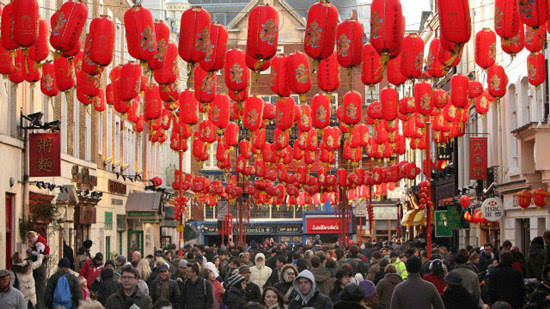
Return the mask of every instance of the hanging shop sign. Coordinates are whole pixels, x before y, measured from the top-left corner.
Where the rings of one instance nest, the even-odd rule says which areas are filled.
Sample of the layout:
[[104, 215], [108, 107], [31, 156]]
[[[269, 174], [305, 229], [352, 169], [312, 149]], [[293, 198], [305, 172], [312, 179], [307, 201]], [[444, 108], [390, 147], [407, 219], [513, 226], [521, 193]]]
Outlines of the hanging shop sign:
[[339, 233], [340, 229], [340, 225], [339, 218], [335, 217], [315, 217], [313, 218], [306, 218], [306, 234], [335, 234]]
[[437, 160], [450, 160], [452, 159], [453, 147], [452, 143], [443, 143], [437, 145]]
[[52, 177], [61, 175], [60, 138], [59, 132], [54, 132], [52, 133], [34, 133], [29, 135], [29, 177]]
[[492, 197], [494, 198], [489, 198], [483, 201], [481, 208], [481, 212], [483, 216], [487, 221], [494, 222], [499, 221], [502, 217], [504, 213], [503, 203], [500, 199], [500, 198]]
[[470, 137], [470, 179], [479, 179], [483, 180], [486, 179], [487, 171], [487, 137]]
[[435, 211], [435, 236], [438, 237], [451, 237], [452, 235], [452, 230], [450, 229], [446, 210], [441, 210], [439, 211]]

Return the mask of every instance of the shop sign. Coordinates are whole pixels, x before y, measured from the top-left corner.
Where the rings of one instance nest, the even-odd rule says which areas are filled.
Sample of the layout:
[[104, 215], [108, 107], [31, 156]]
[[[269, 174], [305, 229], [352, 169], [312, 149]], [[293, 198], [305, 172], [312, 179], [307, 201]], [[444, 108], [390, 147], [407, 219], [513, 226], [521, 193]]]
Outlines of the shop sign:
[[352, 206], [352, 211], [354, 216], [359, 217], [366, 217], [367, 215], [367, 204], [366, 200], [362, 199], [361, 200], [357, 200], [353, 201]]
[[452, 230], [450, 229], [446, 210], [438, 210], [440, 211], [435, 211], [435, 237], [451, 237], [452, 235]]
[[452, 158], [453, 148], [451, 143], [441, 143], [443, 144], [438, 144], [437, 149], [437, 160], [451, 160]]
[[397, 207], [395, 206], [384, 206], [380, 207], [375, 205], [373, 208], [373, 213], [375, 221], [376, 220], [397, 220]]
[[219, 200], [217, 203], [216, 207], [217, 215], [217, 220], [220, 221], [224, 221], [227, 214], [229, 214], [229, 204], [227, 200]]
[[249, 225], [247, 226], [246, 227], [246, 232], [249, 233], [255, 233], [259, 234], [274, 233], [274, 226], [270, 225]]
[[470, 179], [479, 179], [483, 180], [486, 179], [487, 171], [487, 137], [470, 137]]
[[29, 135], [29, 177], [50, 177], [61, 176], [61, 157], [60, 136], [59, 132], [55, 132], [51, 133], [34, 133]]
[[490, 222], [494, 222], [499, 221], [502, 217], [504, 213], [504, 210], [503, 205], [500, 199], [499, 198], [493, 197], [494, 198], [489, 198], [483, 201], [481, 208], [482, 215], [484, 216], [486, 220]]
[[316, 217], [312, 218], [306, 218], [306, 234], [336, 234], [340, 232], [340, 223], [337, 218], [333, 217]]
[[297, 224], [295, 225], [285, 225], [277, 226], [277, 231], [280, 233], [301, 233], [302, 231], [302, 226], [301, 224]]

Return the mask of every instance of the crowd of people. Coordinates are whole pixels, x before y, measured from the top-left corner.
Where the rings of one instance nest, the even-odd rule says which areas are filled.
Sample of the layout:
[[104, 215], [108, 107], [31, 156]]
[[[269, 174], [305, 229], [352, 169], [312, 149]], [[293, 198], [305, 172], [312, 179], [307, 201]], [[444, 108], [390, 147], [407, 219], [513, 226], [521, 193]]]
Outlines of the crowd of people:
[[86, 241], [76, 254], [67, 254], [58, 262], [56, 270], [48, 279], [45, 275], [45, 266], [50, 254], [45, 238], [32, 231], [28, 235], [29, 248], [24, 259], [19, 252], [13, 255], [11, 268], [0, 271], [0, 308], [13, 309], [43, 308], [88, 309], [102, 308], [113, 309], [233, 309], [362, 308], [446, 308], [450, 309], [489, 308], [550, 308], [550, 232], [533, 239], [525, 257], [510, 241], [504, 241], [499, 248], [488, 243], [479, 248], [466, 247], [458, 250], [435, 245], [429, 254], [424, 243], [418, 240], [403, 242], [376, 242], [344, 246], [317, 241], [302, 245], [279, 244], [272, 242], [237, 247], [188, 245], [181, 250], [166, 249], [144, 257], [136, 250], [127, 258], [120, 254], [113, 260], [105, 260], [102, 253], [90, 254], [91, 241]]

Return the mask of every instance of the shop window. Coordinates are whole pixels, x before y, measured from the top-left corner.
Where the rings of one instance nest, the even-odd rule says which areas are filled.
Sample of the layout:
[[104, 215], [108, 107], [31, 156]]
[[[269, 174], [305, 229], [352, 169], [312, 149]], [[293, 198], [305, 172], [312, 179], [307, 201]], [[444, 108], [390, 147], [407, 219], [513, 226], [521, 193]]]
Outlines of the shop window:
[[204, 217], [206, 219], [211, 219], [215, 218], [215, 213], [214, 209], [215, 207], [207, 205], [205, 205], [204, 208], [205, 208]]

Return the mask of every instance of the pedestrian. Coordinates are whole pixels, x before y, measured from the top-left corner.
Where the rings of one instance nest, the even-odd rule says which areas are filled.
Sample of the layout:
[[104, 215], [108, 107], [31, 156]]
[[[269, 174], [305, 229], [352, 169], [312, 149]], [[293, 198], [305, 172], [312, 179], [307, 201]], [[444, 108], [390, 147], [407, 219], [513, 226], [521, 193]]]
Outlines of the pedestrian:
[[79, 276], [85, 278], [88, 283], [88, 289], [91, 285], [91, 284], [100, 273], [103, 268], [103, 253], [99, 252], [91, 259], [87, 259], [81, 268]]
[[149, 262], [145, 259], [141, 259], [137, 265], [137, 269], [136, 269], [139, 275], [138, 285], [138, 289], [145, 295], [149, 295], [149, 289], [147, 283], [151, 275], [152, 271], [149, 265]]
[[279, 282], [280, 280], [282, 267], [286, 264], [286, 260], [285, 257], [280, 254], [276, 254], [272, 259], [274, 260], [274, 267], [271, 269], [273, 270], [270, 277], [269, 278], [264, 285], [269, 286], [273, 286]]
[[133, 251], [131, 255], [131, 263], [134, 268], [137, 268], [139, 261], [140, 263], [141, 257], [141, 253], [138, 251]]
[[480, 284], [478, 276], [473, 270], [470, 265], [467, 264], [468, 258], [460, 252], [455, 259], [456, 267], [449, 273], [457, 273], [461, 278], [462, 285], [468, 292], [474, 296], [475, 300], [479, 303], [481, 294]]
[[125, 266], [121, 271], [121, 275], [120, 279], [121, 283], [121, 289], [114, 294], [108, 297], [105, 309], [132, 309], [136, 308], [145, 309], [152, 309], [153, 307], [151, 298], [140, 291], [137, 286], [138, 285], [139, 275], [136, 269], [131, 266]]
[[285, 264], [281, 269], [281, 277], [278, 283], [274, 287], [279, 291], [286, 303], [288, 303], [292, 297], [296, 294], [293, 283], [298, 273], [297, 269], [294, 265], [290, 264]]
[[407, 260], [406, 266], [406, 270], [408, 274], [408, 278], [396, 286], [392, 295], [390, 308], [394, 309], [423, 308], [428, 308], [441, 309], [445, 308], [442, 300], [435, 286], [431, 283], [424, 280], [420, 277], [421, 265], [421, 260], [417, 257], [413, 256]]
[[499, 254], [500, 262], [488, 275], [488, 303], [492, 304], [497, 301], [505, 301], [511, 304], [513, 308], [521, 308], [524, 302], [525, 294], [523, 279], [521, 273], [512, 267], [513, 261], [513, 254], [509, 251], [504, 250]]
[[448, 285], [448, 287], [443, 294], [442, 297], [446, 309], [475, 309], [479, 308], [479, 303], [474, 296], [470, 293], [463, 287], [462, 278], [459, 273], [455, 272], [451, 272], [444, 277], [445, 281]]
[[308, 270], [303, 270], [294, 280], [294, 290], [296, 291], [297, 295], [291, 299], [288, 309], [296, 309], [308, 307], [312, 307], [318, 309], [331, 309], [333, 306], [331, 299], [327, 296], [321, 293], [316, 287], [315, 279], [312, 273]]
[[395, 250], [390, 252], [389, 264], [393, 264], [396, 268], [397, 272], [401, 277], [402, 279], [406, 279], [408, 275], [405, 264], [403, 263], [399, 257], [399, 255]]
[[336, 272], [336, 280], [332, 289], [329, 294], [331, 301], [334, 303], [338, 301], [340, 297], [340, 295], [343, 290], [345, 286], [351, 282], [351, 274], [346, 270], [342, 269]]
[[229, 277], [225, 284], [226, 292], [224, 293], [223, 300], [228, 309], [240, 309], [246, 305], [247, 301], [245, 292], [247, 283], [244, 277], [237, 273]]
[[429, 265], [429, 272], [423, 276], [423, 279], [434, 284], [436, 287], [440, 295], [442, 295], [446, 286], [446, 283], [444, 279], [447, 274], [447, 269], [445, 265], [442, 260], [438, 259], [433, 259]]
[[59, 306], [63, 306], [67, 309], [77, 309], [80, 300], [82, 300], [82, 292], [77, 277], [71, 273], [69, 259], [64, 258], [59, 261], [57, 271], [49, 279], [46, 286], [44, 297], [45, 304], [47, 308], [56, 308]]
[[542, 275], [542, 271], [545, 257], [545, 252], [544, 241], [542, 237], [538, 236], [532, 239], [529, 247], [526, 264], [526, 278], [536, 278], [540, 280]]
[[348, 283], [344, 288], [341, 293], [340, 298], [333, 306], [334, 309], [361, 309], [365, 308], [363, 301], [365, 297], [365, 293], [359, 286], [354, 283]]
[[[96, 295], [96, 299], [105, 307], [108, 297], [109, 297], [119, 291], [121, 288], [119, 281], [114, 279], [114, 271], [109, 268], [104, 268], [101, 272], [99, 277], [95, 280], [91, 287], [92, 294]], [[121, 267], [120, 271], [123, 269]]]
[[81, 277], [79, 277], [79, 285], [81, 290], [82, 296], [82, 300], [89, 300], [90, 298], [90, 291], [87, 286], [87, 281], [85, 278]]
[[526, 308], [532, 309], [539, 308], [550, 308], [550, 265], [546, 266], [543, 272], [543, 278], [533, 293], [532, 293], [526, 306]]
[[266, 306], [267, 308], [268, 309], [286, 309], [287, 307], [284, 303], [284, 299], [283, 297], [277, 289], [271, 286], [269, 286], [265, 288], [262, 296], [262, 304]]
[[2, 269], [0, 272], [0, 308], [4, 309], [28, 309], [27, 304], [22, 293], [11, 285], [10, 274], [8, 270]]
[[372, 282], [368, 280], [363, 280], [361, 281], [360, 281], [358, 286], [361, 288], [364, 293], [364, 297], [362, 301], [362, 305], [363, 304], [369, 308], [378, 308], [379, 306], [379, 299], [378, 295], [376, 291], [376, 287], [373, 282]]
[[220, 276], [219, 275], [215, 266], [212, 262], [206, 262], [204, 269], [201, 270], [201, 276], [205, 279], [209, 281], [212, 286], [213, 296], [213, 309], [217, 309], [221, 308], [221, 304], [223, 303], [223, 294], [225, 290], [221, 282], [216, 279]]
[[493, 251], [493, 247], [491, 243], [486, 243], [484, 246], [483, 250], [480, 255], [479, 263], [478, 268], [479, 266], [479, 272], [483, 272], [482, 273], [487, 271], [488, 266], [492, 264], [494, 259], [498, 257], [497, 256]]
[[379, 281], [376, 285], [376, 292], [379, 298], [379, 304], [378, 308], [381, 309], [390, 308], [392, 294], [395, 288], [402, 280], [402, 279], [396, 272], [395, 264], [388, 264], [385, 269], [385, 274], [384, 278]]
[[158, 275], [156, 279], [152, 281], [149, 287], [149, 296], [152, 298], [153, 306], [157, 306], [158, 303], [163, 301], [171, 303], [175, 307], [179, 307], [180, 291], [178, 284], [175, 280], [170, 279], [169, 269], [167, 265], [163, 264], [158, 267]]
[[44, 256], [43, 254], [38, 254], [38, 256], [28, 255], [24, 261], [18, 251], [12, 257], [12, 261], [11, 270], [14, 274], [13, 285], [16, 288], [23, 294], [25, 301], [29, 308], [34, 308], [37, 304], [37, 300], [35, 284], [35, 280], [33, 276], [33, 270], [41, 267]]
[[272, 270], [271, 268], [265, 265], [265, 255], [262, 253], [257, 253], [254, 260], [256, 264], [250, 268], [251, 274], [251, 281], [257, 285], [261, 290], [269, 278], [271, 276]]
[[130, 265], [132, 264], [128, 262], [127, 261], [126, 257], [122, 255], [118, 255], [115, 260], [115, 267], [114, 276], [115, 280], [118, 280], [120, 277], [120, 272], [123, 266]]
[[254, 283], [250, 280], [251, 274], [250, 267], [246, 265], [242, 265], [244, 266], [239, 267], [239, 274], [241, 274], [245, 279], [247, 283], [245, 291], [245, 294], [248, 302], [249, 301], [260, 302], [261, 300], [261, 291], [259, 287]]
[[198, 263], [196, 262], [187, 267], [187, 278], [184, 284], [184, 289], [183, 287], [184, 294], [182, 298], [184, 303], [182, 307], [185, 309], [208, 309], [212, 307], [213, 303], [213, 296], [212, 285], [205, 279], [199, 276], [200, 270]]
[[331, 274], [324, 266], [321, 262], [320, 256], [314, 256], [310, 262], [312, 267], [311, 270], [316, 280], [317, 289], [327, 296], [330, 292], [332, 280], [331, 282]]
[[384, 268], [381, 269], [380, 263], [383, 259], [382, 255], [378, 251], [374, 251], [376, 252], [373, 252], [371, 257], [370, 266], [368, 270], [367, 279], [368, 280], [373, 281], [376, 285], [377, 281], [375, 279], [376, 274], [380, 271], [384, 272]]
[[27, 244], [28, 246], [27, 253], [36, 256], [39, 254], [43, 254], [44, 256], [41, 266], [33, 270], [33, 275], [35, 283], [35, 287], [37, 300], [37, 308], [44, 308], [44, 302], [43, 302], [45, 290], [46, 285], [47, 273], [46, 269], [47, 265], [46, 261], [48, 260], [50, 248], [48, 246], [46, 238], [34, 231], [30, 231], [26, 233]]

